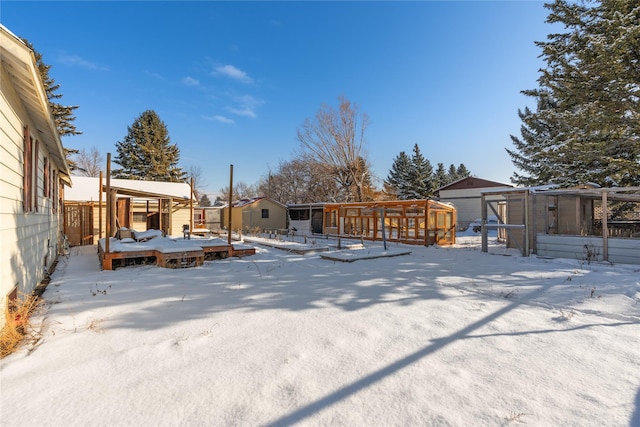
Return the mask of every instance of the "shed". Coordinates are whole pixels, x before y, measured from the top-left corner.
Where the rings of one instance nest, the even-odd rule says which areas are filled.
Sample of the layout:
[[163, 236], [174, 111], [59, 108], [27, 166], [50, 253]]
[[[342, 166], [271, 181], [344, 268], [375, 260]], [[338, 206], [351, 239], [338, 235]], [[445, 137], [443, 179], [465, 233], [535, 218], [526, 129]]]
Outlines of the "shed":
[[[286, 206], [274, 200], [267, 197], [257, 197], [238, 200], [232, 204], [231, 213], [232, 211], [232, 230], [237, 230], [245, 233], [268, 230], [278, 230], [286, 228], [287, 210]], [[223, 224], [228, 225], [229, 206], [223, 208]]]
[[455, 243], [456, 216], [456, 210], [453, 205], [429, 199], [416, 200], [387, 201], [352, 203], [328, 203], [324, 205], [324, 234], [359, 237], [369, 240], [386, 240], [410, 244], [431, 245], [435, 244], [448, 245]]
[[[434, 190], [438, 200], [442, 202], [451, 203], [455, 205], [457, 213], [457, 226], [458, 230], [466, 230], [471, 223], [481, 217], [481, 193], [489, 189], [500, 189], [507, 190], [514, 187], [511, 185], [476, 177], [466, 177]], [[505, 202], [505, 197], [498, 193], [486, 197]]]
[[[614, 263], [640, 264], [640, 187], [601, 188], [593, 185], [587, 185], [571, 188], [561, 188], [552, 185], [519, 189], [504, 194], [507, 200], [506, 218], [501, 218], [504, 225], [497, 226], [519, 231], [510, 233], [506, 246], [521, 249], [526, 256], [531, 252], [541, 256], [573, 258], [588, 261], [608, 261]], [[483, 250], [487, 249], [483, 241]]]
[[65, 185], [71, 185], [70, 175], [63, 148], [40, 75], [34, 53], [24, 42], [0, 24], [0, 150], [2, 154], [0, 164], [0, 214], [2, 218], [0, 260], [0, 327], [4, 325], [8, 314], [22, 296], [31, 294], [46, 277], [59, 255], [65, 248], [62, 215], [62, 202]]

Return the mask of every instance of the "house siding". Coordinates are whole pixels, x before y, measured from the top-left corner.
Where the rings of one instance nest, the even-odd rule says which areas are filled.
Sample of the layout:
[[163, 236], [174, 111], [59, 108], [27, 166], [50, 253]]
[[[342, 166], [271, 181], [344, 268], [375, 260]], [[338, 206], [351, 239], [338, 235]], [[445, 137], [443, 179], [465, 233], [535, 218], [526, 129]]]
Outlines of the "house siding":
[[[61, 241], [61, 208], [53, 212], [54, 201], [50, 198], [59, 195], [59, 182], [50, 177], [50, 184], [56, 188], [49, 197], [45, 197], [44, 180], [45, 156], [57, 178], [66, 171], [66, 164], [57, 163], [47, 147], [60, 147], [59, 141], [48, 140], [46, 135], [35, 131], [38, 127], [31, 117], [16, 90], [5, 66], [5, 57], [0, 62], [0, 238], [3, 243], [0, 252], [0, 326], [5, 324], [7, 311], [8, 295], [17, 289], [18, 297], [30, 294], [43, 279], [56, 260]], [[38, 142], [37, 156], [34, 160], [33, 166], [35, 170], [32, 186], [36, 196], [32, 211], [25, 212], [23, 206], [25, 135], [24, 131], [27, 126], [32, 130], [31, 135]], [[14, 42], [2, 28], [3, 47]], [[41, 113], [45, 120], [49, 121], [49, 109]], [[25, 83], [21, 91], [33, 90]], [[27, 49], [23, 46], [17, 46], [16, 50]], [[35, 63], [26, 66], [35, 67]], [[59, 200], [55, 202], [59, 208]]]
[[[233, 231], [241, 231], [244, 233], [251, 232], [256, 228], [261, 231], [266, 230], [272, 230], [285, 229], [287, 225], [287, 210], [285, 206], [265, 198], [262, 198], [240, 206], [234, 206], [232, 209], [232, 225], [231, 227]], [[223, 227], [227, 227], [229, 207], [225, 207], [222, 212], [223, 222]], [[269, 218], [262, 218], [262, 209], [269, 209]]]

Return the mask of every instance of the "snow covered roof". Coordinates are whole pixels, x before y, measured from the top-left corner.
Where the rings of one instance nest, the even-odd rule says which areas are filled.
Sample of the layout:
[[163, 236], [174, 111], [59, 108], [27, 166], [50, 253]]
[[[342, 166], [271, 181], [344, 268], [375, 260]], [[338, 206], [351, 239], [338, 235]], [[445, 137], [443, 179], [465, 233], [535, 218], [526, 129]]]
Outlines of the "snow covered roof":
[[[121, 194], [137, 198], [167, 198], [178, 199], [188, 201], [190, 197], [191, 189], [190, 185], [186, 183], [182, 183], [151, 181], [119, 179], [110, 179], [110, 186]], [[99, 178], [93, 177], [74, 176], [72, 179], [73, 187], [65, 189], [65, 201], [99, 201]], [[103, 178], [103, 188], [106, 184], [106, 179]], [[105, 201], [105, 195], [103, 190], [102, 200]], [[192, 199], [197, 202], [195, 198]]]

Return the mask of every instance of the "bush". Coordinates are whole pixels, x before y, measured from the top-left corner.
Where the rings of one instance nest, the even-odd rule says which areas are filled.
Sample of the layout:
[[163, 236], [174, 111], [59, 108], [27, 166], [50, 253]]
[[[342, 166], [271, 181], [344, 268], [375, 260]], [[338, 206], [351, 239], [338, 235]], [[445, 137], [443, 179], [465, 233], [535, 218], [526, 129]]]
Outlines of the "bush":
[[17, 350], [24, 339], [37, 340], [31, 331], [29, 320], [31, 315], [37, 308], [40, 304], [41, 300], [38, 295], [33, 294], [22, 298], [17, 298], [14, 304], [8, 307], [5, 316], [6, 323], [0, 331], [0, 359], [5, 357]]

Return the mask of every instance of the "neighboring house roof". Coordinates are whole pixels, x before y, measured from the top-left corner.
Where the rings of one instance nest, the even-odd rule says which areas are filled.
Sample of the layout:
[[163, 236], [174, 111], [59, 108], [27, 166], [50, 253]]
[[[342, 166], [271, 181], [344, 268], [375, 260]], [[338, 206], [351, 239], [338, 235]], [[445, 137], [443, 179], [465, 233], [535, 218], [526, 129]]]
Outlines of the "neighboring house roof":
[[512, 185], [494, 181], [484, 179], [475, 177], [465, 177], [439, 188], [435, 190], [437, 192], [443, 190], [448, 190], [469, 189], [480, 188], [503, 187], [513, 187]]
[[267, 197], [256, 197], [252, 198], [246, 198], [238, 200], [232, 203], [232, 207], [245, 207], [254, 203], [258, 202], [262, 200], [267, 200], [285, 209], [287, 209], [285, 205], [279, 202], [274, 200]]
[[[110, 186], [120, 194], [137, 198], [170, 198], [188, 202], [191, 191], [190, 185], [186, 183], [119, 179], [111, 179], [110, 180]], [[74, 186], [65, 191], [65, 201], [99, 201], [99, 178], [91, 177], [73, 176]], [[103, 190], [106, 185], [106, 179], [103, 178], [102, 184]], [[193, 201], [198, 203], [194, 196]], [[104, 194], [102, 200], [106, 200]]]
[[0, 58], [16, 92], [24, 106], [35, 127], [31, 133], [48, 148], [49, 154], [56, 162], [60, 168], [61, 177], [67, 184], [71, 184], [70, 174], [63, 147], [54, 119], [49, 108], [49, 103], [45, 89], [41, 79], [34, 53], [22, 40], [0, 24]]

